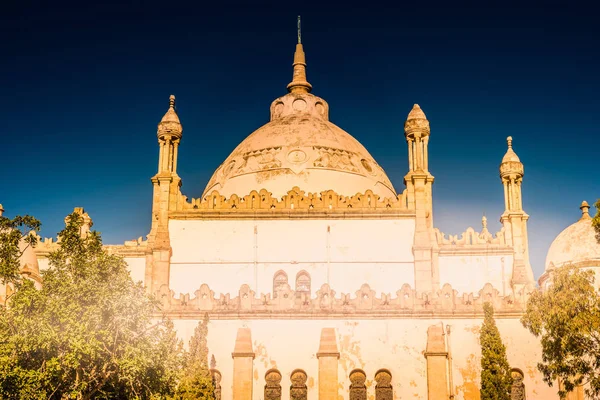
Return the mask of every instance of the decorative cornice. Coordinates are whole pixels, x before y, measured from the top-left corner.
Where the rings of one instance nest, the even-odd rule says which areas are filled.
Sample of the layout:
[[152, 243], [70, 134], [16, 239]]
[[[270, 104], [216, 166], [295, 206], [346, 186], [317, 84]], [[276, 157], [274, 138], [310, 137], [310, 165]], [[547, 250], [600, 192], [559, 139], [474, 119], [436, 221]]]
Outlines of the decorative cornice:
[[488, 283], [478, 292], [459, 295], [449, 284], [445, 284], [442, 288], [434, 293], [417, 294], [408, 284], [403, 285], [394, 295], [383, 293], [378, 297], [368, 284], [364, 284], [353, 295], [343, 293], [338, 297], [328, 284], [323, 284], [313, 297], [303, 293], [299, 296], [288, 285], [273, 296], [269, 293], [258, 295], [245, 283], [234, 298], [231, 294], [222, 294], [217, 298], [208, 285], [204, 284], [191, 296], [185, 293], [175, 297], [174, 292], [164, 285], [155, 293], [162, 304], [164, 312], [173, 317], [182, 318], [193, 318], [208, 312], [220, 319], [269, 318], [350, 318], [407, 318], [441, 316], [452, 318], [482, 316], [484, 302], [492, 302], [498, 316], [517, 316], [523, 314], [527, 298], [532, 288], [525, 288], [515, 296], [511, 294], [503, 297]]
[[255, 357], [255, 353], [251, 352], [245, 353], [247, 352], [233, 352], [232, 354], [232, 358], [246, 358], [246, 357], [254, 359]]
[[[124, 257], [144, 257], [148, 249], [148, 241], [142, 239], [144, 238], [140, 237], [135, 240], [125, 241], [123, 245], [104, 245], [103, 248], [107, 250], [111, 254], [117, 254]], [[34, 248], [37, 258], [47, 258], [49, 254], [59, 249], [60, 239], [48, 238], [43, 239], [36, 235], [39, 240]]]
[[320, 352], [316, 353], [316, 355], [317, 358], [326, 357], [334, 357], [338, 359], [340, 358], [340, 353], [338, 352]]
[[425, 352], [423, 353], [425, 357], [436, 356], [442, 356], [447, 358], [448, 356], [448, 352]]
[[307, 193], [295, 187], [280, 199], [275, 198], [265, 189], [254, 191], [242, 197], [236, 195], [226, 198], [215, 191], [201, 199], [191, 199], [190, 203], [185, 195], [178, 193], [175, 210], [170, 213], [170, 217], [180, 219], [225, 218], [314, 218], [318, 217], [359, 218], [367, 217], [376, 218], [384, 218], [414, 215], [414, 211], [408, 209], [406, 202], [406, 191], [395, 198], [381, 198], [368, 189], [363, 195], [359, 193], [353, 196], [342, 196], [331, 190], [319, 193]]

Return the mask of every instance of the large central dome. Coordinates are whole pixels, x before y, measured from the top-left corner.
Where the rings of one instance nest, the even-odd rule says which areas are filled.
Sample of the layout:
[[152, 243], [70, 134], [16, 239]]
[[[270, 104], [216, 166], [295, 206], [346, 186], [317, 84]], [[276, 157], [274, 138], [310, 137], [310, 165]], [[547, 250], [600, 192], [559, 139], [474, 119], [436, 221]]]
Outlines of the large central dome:
[[369, 153], [354, 137], [328, 120], [329, 108], [326, 101], [309, 93], [312, 86], [306, 81], [304, 55], [302, 45], [298, 43], [294, 60], [294, 79], [288, 86], [289, 93], [275, 100], [271, 105], [271, 121], [254, 132], [241, 142], [213, 174], [204, 192], [203, 197], [215, 190], [227, 197], [233, 194], [244, 196], [255, 190], [266, 189], [276, 197], [282, 197], [295, 186], [308, 193], [319, 193], [330, 189], [342, 195], [350, 196], [370, 190], [384, 198], [396, 197], [396, 193], [386, 174]]

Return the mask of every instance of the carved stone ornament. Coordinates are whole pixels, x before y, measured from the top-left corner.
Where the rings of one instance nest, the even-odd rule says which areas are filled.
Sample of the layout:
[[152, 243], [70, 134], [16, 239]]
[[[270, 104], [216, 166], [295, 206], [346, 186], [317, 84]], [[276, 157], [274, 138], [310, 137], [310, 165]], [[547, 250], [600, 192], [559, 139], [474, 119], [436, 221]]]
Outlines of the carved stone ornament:
[[375, 400], [393, 400], [393, 388], [391, 383], [392, 379], [391, 373], [387, 370], [379, 370], [375, 375], [376, 386], [375, 387]]
[[282, 394], [281, 381], [282, 377], [280, 372], [275, 369], [270, 369], [265, 375], [264, 400], [281, 400]]
[[379, 295], [366, 283], [353, 293], [342, 293], [338, 296], [328, 284], [323, 284], [314, 294], [302, 292], [300, 297], [287, 283], [277, 289], [276, 293], [265, 293], [257, 294], [246, 284], [242, 285], [237, 294], [221, 294], [217, 297], [207, 284], [203, 284], [192, 294], [181, 294], [177, 297], [166, 285], [161, 286], [156, 294], [166, 312], [195, 312], [199, 314], [208, 311], [212, 314], [251, 313], [266, 313], [274, 317], [279, 313], [308, 313], [312, 315], [337, 313], [346, 314], [365, 315], [396, 312], [400, 315], [418, 313], [430, 314], [463, 313], [467, 314], [482, 313], [484, 302], [491, 302], [497, 313], [523, 313], [530, 292], [501, 296], [499, 291], [488, 283], [477, 293], [459, 293], [447, 283], [439, 290], [433, 293], [419, 294], [406, 283], [395, 293], [383, 293]]
[[290, 389], [290, 400], [307, 400], [307, 387], [306, 383], [307, 379], [307, 376], [305, 372], [301, 370], [294, 370], [291, 375], [290, 379], [292, 383]]
[[209, 194], [202, 199], [192, 199], [188, 202], [187, 197], [179, 193], [176, 207], [176, 211], [188, 211], [200, 214], [207, 212], [219, 211], [238, 212], [250, 210], [259, 211], [272, 211], [283, 210], [290, 211], [325, 210], [329, 211], [334, 210], [354, 211], [361, 210], [403, 210], [408, 211], [406, 200], [406, 190], [395, 198], [381, 198], [370, 190], [353, 196], [342, 196], [333, 191], [325, 191], [318, 194], [314, 193], [307, 193], [295, 187], [280, 199], [274, 198], [268, 190], [253, 191], [249, 194], [242, 197], [236, 195], [226, 198], [215, 191]]
[[350, 372], [349, 378], [351, 383], [349, 390], [349, 400], [367, 400], [367, 389], [365, 384], [366, 380], [366, 374], [361, 369], [356, 369]]
[[524, 382], [524, 375], [522, 371], [515, 368], [511, 370], [511, 375], [513, 382], [511, 388], [511, 400], [526, 400], [526, 395]]

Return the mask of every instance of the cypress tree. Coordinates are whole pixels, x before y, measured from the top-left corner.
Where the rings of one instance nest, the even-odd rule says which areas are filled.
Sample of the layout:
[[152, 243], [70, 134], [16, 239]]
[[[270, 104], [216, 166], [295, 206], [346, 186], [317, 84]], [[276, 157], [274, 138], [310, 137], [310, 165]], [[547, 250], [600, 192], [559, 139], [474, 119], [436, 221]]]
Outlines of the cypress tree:
[[494, 319], [494, 311], [491, 303], [484, 303], [484, 321], [482, 325], [480, 336], [480, 342], [482, 351], [481, 366], [481, 383], [480, 396], [481, 400], [510, 400], [510, 393], [512, 382], [509, 364], [506, 355], [506, 349], [503, 343]]
[[189, 343], [189, 350], [186, 355], [183, 376], [178, 389], [176, 399], [181, 400], [196, 400], [215, 399], [214, 388], [208, 364], [208, 349], [207, 345], [208, 325], [208, 314], [205, 314], [203, 321], [199, 322]]

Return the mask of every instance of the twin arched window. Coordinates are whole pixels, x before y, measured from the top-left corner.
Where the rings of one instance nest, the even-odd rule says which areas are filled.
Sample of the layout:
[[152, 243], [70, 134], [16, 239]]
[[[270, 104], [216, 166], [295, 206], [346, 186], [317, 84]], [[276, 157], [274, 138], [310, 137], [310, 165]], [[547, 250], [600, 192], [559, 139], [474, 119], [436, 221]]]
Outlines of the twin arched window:
[[[393, 400], [393, 388], [391, 383], [392, 377], [390, 371], [385, 369], [379, 369], [375, 375], [375, 400]], [[351, 372], [349, 376], [351, 384], [349, 390], [350, 400], [367, 400], [367, 389], [365, 384], [366, 380], [366, 375], [364, 371], [359, 369], [356, 369]]]
[[[282, 378], [281, 373], [276, 369], [270, 369], [265, 376], [264, 399], [267, 400], [281, 400], [282, 394], [281, 380]], [[307, 400], [307, 374], [302, 370], [297, 369], [291, 373], [290, 378], [292, 384], [290, 387], [290, 400]]]
[[[296, 275], [295, 291], [298, 298], [302, 297], [302, 294], [306, 294], [310, 297], [311, 289], [311, 279], [309, 274], [305, 271], [301, 271]], [[284, 271], [280, 270], [275, 275], [273, 281], [273, 297], [276, 297], [278, 291], [285, 289], [288, 284], [288, 276]]]

